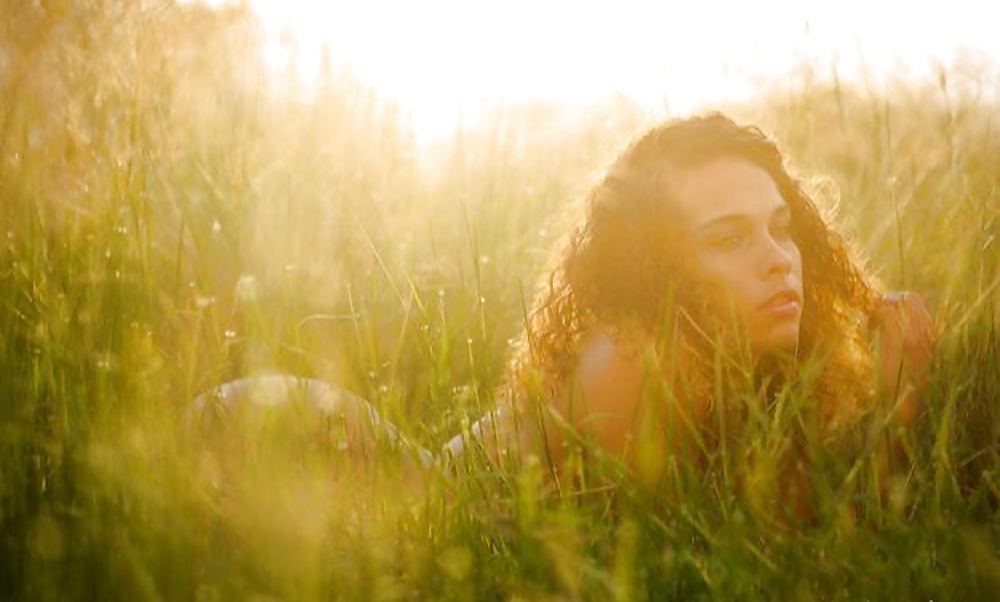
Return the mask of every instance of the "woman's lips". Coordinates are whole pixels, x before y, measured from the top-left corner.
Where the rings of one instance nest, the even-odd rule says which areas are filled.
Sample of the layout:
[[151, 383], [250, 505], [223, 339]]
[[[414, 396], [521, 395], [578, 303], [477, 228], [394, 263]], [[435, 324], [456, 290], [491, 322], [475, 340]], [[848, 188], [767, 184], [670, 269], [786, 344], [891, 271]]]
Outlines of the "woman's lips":
[[778, 305], [769, 305], [766, 309], [769, 314], [775, 317], [791, 317], [797, 315], [800, 309], [800, 302], [792, 300]]
[[801, 306], [801, 302], [797, 294], [791, 291], [779, 293], [773, 296], [760, 306], [761, 310], [773, 317], [779, 318], [796, 316], [800, 312]]

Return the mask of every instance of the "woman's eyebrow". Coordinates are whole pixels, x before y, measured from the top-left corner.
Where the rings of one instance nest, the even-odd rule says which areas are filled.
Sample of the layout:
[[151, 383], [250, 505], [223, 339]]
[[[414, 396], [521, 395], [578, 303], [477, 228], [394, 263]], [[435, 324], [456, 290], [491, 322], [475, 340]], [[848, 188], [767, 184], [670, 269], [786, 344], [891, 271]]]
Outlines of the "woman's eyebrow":
[[703, 231], [729, 225], [738, 225], [749, 221], [749, 217], [742, 214], [728, 214], [714, 218], [707, 222], [697, 227], [695, 231]]
[[[695, 228], [698, 232], [731, 225], [739, 225], [751, 220], [751, 217], [744, 214], [737, 213], [733, 214], [725, 214], [714, 218]], [[791, 210], [787, 202], [775, 207], [771, 214], [770, 219], [784, 219], [791, 216]]]

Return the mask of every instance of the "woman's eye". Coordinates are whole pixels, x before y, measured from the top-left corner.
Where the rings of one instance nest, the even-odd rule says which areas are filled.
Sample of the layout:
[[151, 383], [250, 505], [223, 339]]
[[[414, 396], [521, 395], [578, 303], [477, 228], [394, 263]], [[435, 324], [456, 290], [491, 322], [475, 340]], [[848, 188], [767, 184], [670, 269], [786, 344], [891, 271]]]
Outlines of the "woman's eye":
[[734, 250], [740, 247], [746, 239], [746, 236], [742, 234], [731, 234], [715, 239], [712, 243], [712, 247], [723, 251]]

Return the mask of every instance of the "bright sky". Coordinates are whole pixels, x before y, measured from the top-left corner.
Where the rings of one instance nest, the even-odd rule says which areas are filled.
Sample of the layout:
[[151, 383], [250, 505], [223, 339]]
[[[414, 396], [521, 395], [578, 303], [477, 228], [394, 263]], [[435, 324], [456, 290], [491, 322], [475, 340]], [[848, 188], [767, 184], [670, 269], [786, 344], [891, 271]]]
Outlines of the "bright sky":
[[399, 101], [411, 113], [417, 134], [424, 140], [451, 133], [461, 114], [474, 110], [481, 100], [544, 98], [583, 102], [620, 92], [650, 106], [683, 113], [703, 104], [745, 95], [749, 87], [744, 74], [776, 74], [787, 70], [801, 56], [828, 62], [836, 59], [847, 74], [863, 60], [866, 66], [879, 70], [926, 72], [936, 59], [949, 63], [958, 46], [985, 51], [1000, 62], [1000, 39], [993, 18], [978, 0], [883, 2], [876, 0], [725, 1], [719, 0], [625, 0], [594, 2], [583, 0], [326, 0], [250, 0], [269, 32], [268, 59], [275, 66], [288, 65], [288, 32], [295, 36], [300, 73], [306, 80], [316, 70], [320, 47], [328, 45], [333, 63], [349, 63], [356, 76]]

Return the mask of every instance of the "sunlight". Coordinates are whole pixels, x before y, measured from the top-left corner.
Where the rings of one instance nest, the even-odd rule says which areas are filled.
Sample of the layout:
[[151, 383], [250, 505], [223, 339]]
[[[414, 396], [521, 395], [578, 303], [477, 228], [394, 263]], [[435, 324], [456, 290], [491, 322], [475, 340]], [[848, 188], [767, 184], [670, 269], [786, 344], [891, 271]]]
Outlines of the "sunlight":
[[[1000, 118], [1000, 58], [987, 9], [961, 0], [899, 14], [872, 0], [809, 1], [790, 9], [770, 0], [669, 11], [639, 0], [597, 6], [560, 0], [465, 0], [353, 0], [10, 0], [0, 29], [0, 600], [149, 599], [175, 600], [584, 599], [785, 599], [983, 600], [1000, 590]], [[663, 116], [742, 96], [724, 115], [670, 121]]]
[[933, 60], [947, 61], [958, 47], [978, 48], [997, 57], [1000, 45], [983, 20], [966, 18], [975, 11], [969, 0], [949, 3], [947, 14], [921, 7], [905, 7], [905, 15], [892, 7], [853, 0], [839, 3], [770, 1], [750, 4], [715, 0], [671, 9], [667, 3], [632, 0], [614, 3], [514, 0], [502, 4], [453, 0], [344, 2], [317, 3], [306, 0], [252, 0], [268, 31], [267, 61], [277, 69], [294, 61], [305, 83], [317, 71], [320, 49], [326, 45], [335, 64], [348, 64], [357, 76], [398, 100], [411, 114], [418, 137], [425, 139], [447, 135], [483, 101], [535, 98], [584, 102], [619, 92], [645, 105], [683, 114], [703, 105], [746, 97], [760, 77], [776, 76], [802, 60], [825, 65], [835, 61], [844, 75], [863, 69], [875, 73], [903, 68], [919, 73], [929, 69]]

